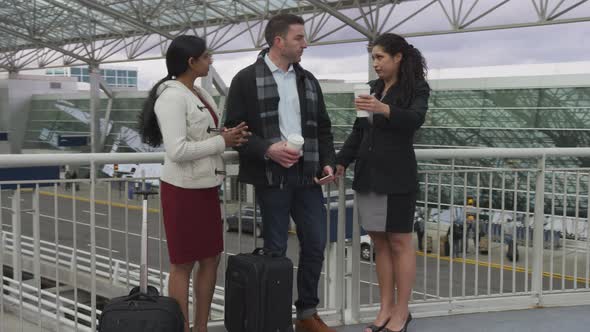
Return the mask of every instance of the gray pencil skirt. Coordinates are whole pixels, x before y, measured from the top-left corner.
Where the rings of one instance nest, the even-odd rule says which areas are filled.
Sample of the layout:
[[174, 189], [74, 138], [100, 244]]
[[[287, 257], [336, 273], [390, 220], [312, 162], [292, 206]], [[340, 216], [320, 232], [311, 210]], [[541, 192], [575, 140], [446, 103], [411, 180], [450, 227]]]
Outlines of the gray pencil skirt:
[[359, 222], [365, 231], [400, 233], [411, 233], [413, 229], [414, 215], [416, 204], [416, 193], [398, 194], [379, 194], [372, 192], [356, 192]]

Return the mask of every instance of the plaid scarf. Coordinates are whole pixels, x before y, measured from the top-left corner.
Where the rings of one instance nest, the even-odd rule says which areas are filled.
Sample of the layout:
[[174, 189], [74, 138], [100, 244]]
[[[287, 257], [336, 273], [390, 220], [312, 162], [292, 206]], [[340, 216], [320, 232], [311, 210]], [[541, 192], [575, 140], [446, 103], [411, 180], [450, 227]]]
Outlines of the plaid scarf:
[[[303, 155], [303, 164], [300, 168], [298, 184], [313, 184], [313, 179], [319, 172], [319, 152], [317, 134], [318, 92], [312, 77], [308, 77], [308, 75], [298, 63], [293, 64], [299, 86], [300, 79], [304, 81], [306, 102], [300, 106], [302, 117], [302, 134], [304, 138]], [[256, 81], [259, 110], [262, 126], [262, 137], [273, 143], [281, 141], [281, 135], [279, 127], [279, 112], [278, 107], [280, 99], [277, 86], [272, 73], [264, 61], [264, 57], [268, 52], [268, 48], [261, 51], [255, 64]], [[269, 185], [277, 184], [284, 185], [286, 169], [271, 160], [266, 161], [266, 174]]]

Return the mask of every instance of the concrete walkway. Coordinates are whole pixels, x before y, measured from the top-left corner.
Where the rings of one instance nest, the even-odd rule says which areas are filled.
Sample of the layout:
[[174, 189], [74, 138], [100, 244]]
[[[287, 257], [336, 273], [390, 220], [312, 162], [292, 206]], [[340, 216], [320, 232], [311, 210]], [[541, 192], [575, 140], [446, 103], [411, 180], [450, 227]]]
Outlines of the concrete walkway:
[[[517, 310], [502, 312], [495, 312], [423, 318], [415, 318], [409, 326], [409, 332], [455, 332], [459, 331], [472, 332], [550, 332], [554, 331], [565, 332], [584, 332], [589, 331], [590, 321], [590, 306], [575, 306], [571, 307], [545, 308], [539, 309]], [[5, 312], [4, 319], [0, 323], [2, 331], [48, 331], [53, 329], [40, 328], [31, 323], [24, 321], [22, 327], [17, 316]], [[362, 332], [365, 324], [334, 327], [339, 332]], [[211, 327], [209, 332], [225, 332], [224, 327]]]
[[[525, 332], [550, 332], [554, 331], [565, 332], [586, 332], [590, 330], [590, 306], [569, 307], [534, 309], [459, 315], [423, 318], [415, 318], [408, 328], [408, 332]], [[366, 324], [335, 327], [338, 332], [363, 332], [363, 328]], [[209, 332], [226, 332], [223, 327], [210, 328]]]
[[[590, 306], [577, 306], [575, 307], [545, 308], [541, 309], [517, 310], [513, 311], [458, 315], [439, 317], [415, 318], [409, 326], [408, 332], [456, 332], [460, 331], [471, 332], [508, 332], [512, 331], [525, 332], [549, 332], [553, 331], [568, 332], [590, 331]], [[337, 332], [362, 332], [364, 325], [338, 327]]]

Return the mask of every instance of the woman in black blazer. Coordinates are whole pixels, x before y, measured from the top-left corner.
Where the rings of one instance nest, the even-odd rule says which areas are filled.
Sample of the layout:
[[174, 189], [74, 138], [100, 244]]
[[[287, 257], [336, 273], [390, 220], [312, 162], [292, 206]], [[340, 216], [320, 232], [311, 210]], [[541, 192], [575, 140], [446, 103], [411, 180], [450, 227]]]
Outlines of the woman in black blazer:
[[[380, 289], [381, 309], [374, 323], [366, 327], [365, 332], [405, 331], [412, 318], [408, 306], [415, 277], [416, 265], [415, 249], [412, 240], [412, 231], [418, 186], [417, 165], [413, 144], [415, 133], [424, 122], [427, 109], [430, 89], [426, 81], [426, 63], [420, 52], [400, 36], [388, 33], [380, 36], [374, 41], [372, 49], [373, 66], [379, 78], [371, 83], [371, 95], [362, 95], [355, 99], [356, 109], [369, 111], [369, 117], [355, 119], [353, 129], [336, 158], [338, 176], [343, 176], [346, 168], [351, 162], [355, 161], [353, 188], [357, 194], [359, 221], [361, 225], [370, 235], [375, 246], [377, 272]], [[397, 285], [397, 303], [393, 302], [395, 285]]]

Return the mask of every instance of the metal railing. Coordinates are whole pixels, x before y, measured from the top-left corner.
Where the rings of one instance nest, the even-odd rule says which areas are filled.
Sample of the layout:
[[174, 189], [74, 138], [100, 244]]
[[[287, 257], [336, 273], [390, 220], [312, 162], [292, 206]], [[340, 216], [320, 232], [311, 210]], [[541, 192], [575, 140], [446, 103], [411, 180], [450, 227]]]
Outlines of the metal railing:
[[[590, 257], [587, 216], [590, 170], [584, 168], [570, 169], [546, 169], [546, 161], [550, 158], [587, 156], [590, 149], [469, 149], [416, 151], [419, 160], [444, 160], [446, 165], [427, 165], [420, 168], [420, 194], [417, 207], [425, 215], [426, 223], [423, 249], [418, 254], [417, 279], [414, 289], [413, 304], [418, 315], [432, 315], [483, 310], [494, 310], [569, 303], [587, 303]], [[351, 289], [361, 288], [359, 295], [360, 312], [351, 307], [352, 321], [365, 320], [376, 314], [378, 307], [378, 289], [372, 267], [364, 276], [353, 268], [361, 260], [353, 255]], [[469, 167], [469, 159], [491, 158], [536, 159], [539, 167], [527, 169], [480, 167]], [[357, 236], [353, 236], [353, 252], [358, 252], [358, 246]], [[561, 177], [561, 188], [555, 188], [556, 179]], [[475, 198], [472, 205], [466, 205], [469, 197]], [[372, 266], [372, 261], [362, 263]], [[472, 250], [467, 250], [470, 241]]]
[[[421, 162], [418, 209], [424, 217], [424, 247], [417, 254], [417, 277], [412, 300], [412, 310], [419, 316], [552, 305], [589, 303], [590, 239], [587, 220], [590, 182], [590, 170], [585, 168], [551, 169], [546, 167], [549, 158], [590, 156], [590, 148], [561, 148], [556, 149], [488, 149], [418, 150], [416, 154]], [[93, 330], [102, 307], [108, 298], [126, 293], [138, 281], [140, 204], [128, 195], [137, 179], [99, 178], [98, 165], [116, 163], [157, 163], [163, 161], [163, 153], [131, 153], [127, 154], [3, 155], [0, 167], [90, 165], [90, 178], [74, 180], [0, 181], [0, 216], [2, 252], [0, 314], [17, 315], [22, 325], [28, 322], [48, 329]], [[321, 314], [328, 321], [348, 324], [369, 320], [377, 313], [379, 303], [378, 286], [371, 254], [367, 261], [360, 257], [364, 248], [373, 251], [370, 241], [363, 237], [355, 216], [354, 205], [343, 182], [324, 188], [328, 210], [328, 244], [320, 286]], [[224, 232], [225, 249], [220, 266], [211, 324], [222, 324], [224, 273], [228, 255], [249, 251], [262, 244], [253, 227], [248, 226], [248, 217], [255, 226], [258, 219], [254, 192], [251, 186], [236, 184], [232, 175], [222, 186], [224, 223], [228, 224], [229, 215], [237, 214], [238, 232]], [[166, 293], [168, 263], [158, 198], [149, 201], [149, 282]], [[537, 160], [538, 167], [524, 169], [471, 166], [469, 161], [490, 158]], [[288, 254], [297, 267], [297, 243], [294, 238], [289, 244]], [[235, 153], [225, 153], [227, 164], [236, 163]], [[254, 215], [241, 215], [249, 206]], [[467, 206], [467, 197], [474, 197], [474, 203]], [[446, 165], [432, 163], [443, 160]]]

